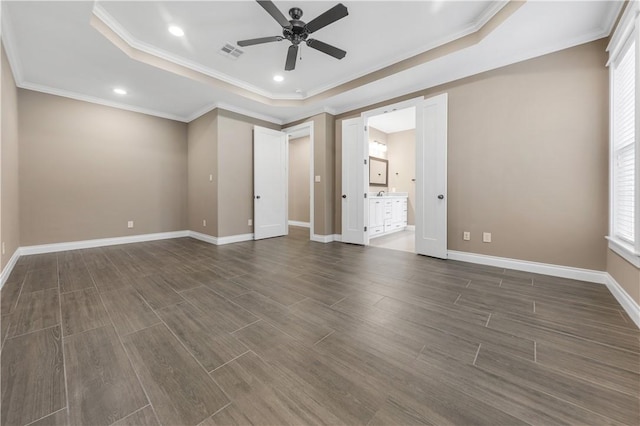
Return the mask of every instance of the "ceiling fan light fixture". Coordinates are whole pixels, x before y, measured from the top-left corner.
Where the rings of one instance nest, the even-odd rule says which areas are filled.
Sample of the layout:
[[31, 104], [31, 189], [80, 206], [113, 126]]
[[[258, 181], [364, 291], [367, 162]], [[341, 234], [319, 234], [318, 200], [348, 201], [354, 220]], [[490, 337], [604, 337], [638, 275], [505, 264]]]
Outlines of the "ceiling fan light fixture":
[[177, 37], [181, 37], [184, 36], [184, 30], [180, 27], [175, 25], [171, 25], [170, 27], [169, 25], [168, 31], [173, 35]]
[[273, 76], [273, 80], [277, 82], [281, 82], [284, 81], [284, 77], [281, 75], [277, 74]]

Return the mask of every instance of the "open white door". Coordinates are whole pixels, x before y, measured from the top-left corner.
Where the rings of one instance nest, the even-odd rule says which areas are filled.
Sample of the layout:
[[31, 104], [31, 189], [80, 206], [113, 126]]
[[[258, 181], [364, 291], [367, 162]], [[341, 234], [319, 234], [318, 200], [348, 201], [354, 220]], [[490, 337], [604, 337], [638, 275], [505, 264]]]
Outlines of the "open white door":
[[447, 112], [448, 98], [446, 93], [425, 100], [417, 116], [416, 165], [416, 253], [443, 259], [447, 259]]
[[288, 234], [288, 178], [287, 137], [285, 133], [254, 125], [254, 240], [286, 235]]
[[342, 122], [342, 202], [342, 242], [364, 245], [366, 236], [365, 227], [369, 210], [364, 205], [368, 201], [365, 197], [365, 182], [368, 182], [368, 156], [364, 142], [364, 127], [362, 118], [353, 118]]

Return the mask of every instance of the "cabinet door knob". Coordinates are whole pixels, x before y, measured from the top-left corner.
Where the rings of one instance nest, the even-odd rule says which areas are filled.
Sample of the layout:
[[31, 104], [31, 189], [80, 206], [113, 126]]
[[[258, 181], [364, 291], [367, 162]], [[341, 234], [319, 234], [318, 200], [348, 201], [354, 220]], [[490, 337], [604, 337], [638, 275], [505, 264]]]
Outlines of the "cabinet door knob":
[[442, 194], [440, 194], [436, 197], [441, 200], [444, 199], [444, 195]]
[[343, 199], [346, 199], [347, 197], [346, 193], [345, 195], [344, 193], [342, 196]]

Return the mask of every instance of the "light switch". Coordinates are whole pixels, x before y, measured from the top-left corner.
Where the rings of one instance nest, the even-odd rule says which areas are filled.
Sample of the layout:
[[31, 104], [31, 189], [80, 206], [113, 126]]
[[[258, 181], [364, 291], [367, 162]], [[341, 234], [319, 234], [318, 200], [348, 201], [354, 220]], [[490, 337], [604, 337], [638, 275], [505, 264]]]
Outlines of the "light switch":
[[464, 231], [463, 234], [463, 240], [468, 241], [470, 240], [470, 232], [466, 231]]
[[209, 176], [209, 181], [212, 182], [213, 182], [213, 176], [211, 173]]
[[315, 181], [316, 183], [321, 182], [321, 177], [320, 175], [316, 175], [315, 177]]

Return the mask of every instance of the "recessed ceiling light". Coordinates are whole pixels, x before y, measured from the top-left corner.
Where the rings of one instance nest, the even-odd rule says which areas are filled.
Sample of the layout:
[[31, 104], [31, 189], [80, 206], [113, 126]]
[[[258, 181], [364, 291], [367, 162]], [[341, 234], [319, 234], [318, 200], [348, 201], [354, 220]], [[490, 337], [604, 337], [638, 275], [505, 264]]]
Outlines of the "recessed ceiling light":
[[115, 88], [113, 89], [114, 93], [121, 95], [126, 95], [127, 93], [128, 92], [124, 89], [120, 88]]
[[168, 29], [168, 30], [171, 34], [175, 36], [180, 37], [184, 36], [184, 32], [183, 29], [177, 26], [170, 26]]
[[285, 78], [281, 75], [274, 75], [273, 80], [277, 82], [282, 82], [284, 79]]

